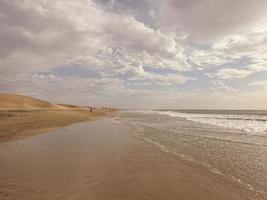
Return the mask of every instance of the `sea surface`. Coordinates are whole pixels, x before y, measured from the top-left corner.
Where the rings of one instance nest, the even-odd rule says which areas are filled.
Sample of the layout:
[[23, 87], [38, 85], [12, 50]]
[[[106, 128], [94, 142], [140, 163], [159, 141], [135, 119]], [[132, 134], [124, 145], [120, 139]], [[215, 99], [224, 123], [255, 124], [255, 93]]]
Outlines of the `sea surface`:
[[165, 151], [176, 155], [185, 160], [207, 168], [213, 173], [228, 179], [239, 184], [247, 190], [252, 195], [247, 199], [267, 199], [267, 111], [237, 110], [161, 110], [154, 111], [144, 110], [126, 110], [121, 112], [120, 117], [115, 119], [118, 122], [126, 124], [132, 127], [131, 132], [132, 135], [155, 145]]

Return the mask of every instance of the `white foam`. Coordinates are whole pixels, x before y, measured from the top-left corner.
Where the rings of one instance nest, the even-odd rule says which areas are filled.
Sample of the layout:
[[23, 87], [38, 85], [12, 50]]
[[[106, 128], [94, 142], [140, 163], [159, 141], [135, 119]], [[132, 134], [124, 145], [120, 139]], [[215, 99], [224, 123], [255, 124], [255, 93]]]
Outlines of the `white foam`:
[[114, 123], [120, 124], [120, 121], [118, 121], [119, 117], [115, 117], [111, 119]]
[[267, 116], [255, 115], [239, 115], [217, 114], [203, 114], [187, 113], [168, 111], [162, 111], [157, 113], [167, 115], [173, 117], [181, 117], [191, 121], [199, 122], [200, 123], [213, 125], [225, 128], [238, 130], [248, 132], [246, 133], [255, 134], [259, 134], [263, 135], [267, 134]]

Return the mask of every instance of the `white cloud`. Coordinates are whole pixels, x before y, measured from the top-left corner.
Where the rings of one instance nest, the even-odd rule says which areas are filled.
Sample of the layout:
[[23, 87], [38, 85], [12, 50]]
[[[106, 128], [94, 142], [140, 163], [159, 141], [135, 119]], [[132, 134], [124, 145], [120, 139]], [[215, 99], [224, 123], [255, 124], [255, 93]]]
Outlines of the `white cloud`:
[[190, 78], [177, 74], [172, 74], [168, 73], [163, 75], [159, 74], [146, 72], [141, 65], [133, 70], [134, 74], [134, 75], [131, 79], [131, 80], [135, 80], [148, 81], [157, 84], [169, 85], [176, 84], [180, 84], [184, 83], [188, 80], [192, 80], [192, 78]]
[[[1, 45], [0, 66], [2, 73], [17, 73], [29, 71], [37, 71], [46, 69], [65, 64], [75, 64], [77, 63], [89, 66], [93, 66], [97, 70], [100, 66], [102, 68], [117, 67], [115, 63], [109, 59], [117, 59], [116, 55], [105, 58], [105, 49], [119, 50], [121, 55], [119, 62], [121, 66], [128, 65], [136, 66], [136, 62], [140, 62], [144, 64], [152, 64], [158, 67], [171, 67], [179, 70], [188, 67], [183, 51], [183, 47], [178, 44], [176, 35], [172, 34], [163, 33], [159, 30], [155, 30], [146, 26], [132, 17], [126, 15], [122, 16], [112, 13], [103, 11], [98, 5], [91, 1], [82, 0], [76, 1], [66, 1], [60, 0], [52, 1], [38, 0], [33, 2], [29, 1], [9, 1], [3, 0], [1, 4], [4, 20], [1, 20], [0, 25], [2, 31], [1, 40], [5, 45]], [[16, 12], [16, 16], [11, 14]]]
[[[255, 73], [267, 71], [267, 27], [266, 2], [261, 0], [249, 1], [238, 0], [230, 1], [219, 0], [215, 1], [176, 0], [118, 1], [110, 1], [104, 0], [100, 2], [108, 2], [106, 7], [98, 1], [90, 0], [0, 0], [0, 72], [1, 76], [0, 85], [0, 90], [6, 90], [17, 91], [39, 96], [49, 94], [53, 100], [60, 92], [63, 100], [75, 93], [74, 101], [81, 101], [87, 96], [88, 101], [103, 103], [113, 99], [118, 102], [131, 98], [128, 104], [137, 104], [143, 101], [154, 100], [153, 106], [159, 105], [169, 97], [168, 102], [173, 105], [179, 102], [183, 105], [193, 104], [200, 105], [206, 105], [205, 100], [213, 100], [217, 98], [230, 100], [225, 93], [231, 93], [231, 101], [241, 102], [236, 97], [250, 103], [246, 94], [252, 94], [254, 90], [256, 96], [260, 97], [260, 90], [265, 91], [263, 87], [258, 87], [264, 84], [256, 80], [243, 90], [244, 94], [232, 86], [227, 79], [242, 79]], [[73, 66], [79, 65], [87, 68], [94, 73], [95, 77], [74, 77], [70, 75], [58, 76], [54, 72], [58, 66]], [[206, 85], [198, 94], [193, 88], [186, 93], [177, 92], [173, 86], [184, 83], [189, 80], [199, 81], [199, 86]], [[202, 84], [202, 73], [209, 77], [206, 84]], [[145, 71], [146, 67], [151, 67], [152, 71]], [[203, 71], [194, 70], [195, 66]], [[137, 98], [138, 94], [145, 96]], [[116, 96], [120, 96], [122, 100], [120, 101]], [[192, 87], [198, 87], [196, 83]]]
[[238, 33], [242, 29], [246, 29], [255, 23], [260, 19], [266, 15], [267, 4], [266, 1], [258, 0], [251, 1], [247, 0], [235, 0], [231, 1], [219, 0], [214, 1], [206, 0], [199, 1], [191, 0], [168, 0], [164, 1], [156, 1], [161, 3], [161, 12], [164, 19], [163, 23], [169, 28], [174, 29], [178, 31], [185, 31], [189, 33], [194, 42], [201, 43], [215, 40], [226, 35], [234, 33]]
[[238, 90], [234, 88], [227, 85], [221, 81], [214, 81], [212, 82], [214, 86], [210, 88], [212, 89], [211, 90], [215, 91], [231, 93], [239, 91]]
[[223, 53], [223, 52], [211, 50], [204, 50], [194, 49], [189, 56], [191, 63], [200, 67], [205, 67], [203, 68], [218, 66], [224, 64], [233, 60], [231, 57], [226, 54]]
[[239, 69], [229, 68], [224, 68], [226, 69], [222, 69], [217, 72], [216, 76], [222, 79], [229, 79], [240, 78], [244, 78], [252, 74], [253, 72], [251, 71]]
[[251, 70], [256, 72], [260, 72], [267, 71], [267, 56], [265, 55], [266, 57], [263, 56], [259, 54], [258, 57], [261, 57], [258, 59], [256, 58], [253, 60], [255, 63], [248, 65], [247, 68]]
[[249, 87], [250, 86], [256, 87], [262, 89], [267, 89], [267, 80], [262, 80], [264, 81], [257, 81], [249, 83]]

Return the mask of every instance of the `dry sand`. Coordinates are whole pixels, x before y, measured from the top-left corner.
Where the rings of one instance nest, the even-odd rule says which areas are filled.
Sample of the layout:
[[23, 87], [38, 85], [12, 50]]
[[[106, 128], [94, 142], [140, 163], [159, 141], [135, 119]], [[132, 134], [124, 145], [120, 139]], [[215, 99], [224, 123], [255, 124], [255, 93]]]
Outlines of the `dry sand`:
[[65, 104], [55, 104], [45, 101], [31, 97], [16, 94], [4, 93], [0, 93], [0, 142], [18, 138], [44, 132], [60, 127], [68, 125], [79, 122], [96, 119], [98, 117], [105, 116], [116, 110], [109, 108], [94, 108], [86, 106], [81, 106]]
[[65, 107], [55, 104], [39, 99], [27, 96], [17, 94], [9, 93], [0, 93], [0, 109], [40, 109], [44, 108], [49, 109], [58, 109], [63, 108]]
[[187, 163], [173, 155], [162, 151], [154, 146], [130, 136], [127, 132], [127, 127], [113, 122], [109, 119], [87, 122], [56, 130], [49, 134], [44, 134], [0, 144], [0, 169], [1, 173], [0, 186], [0, 199], [7, 200], [96, 200], [218, 200], [233, 200], [250, 199], [238, 185], [194, 164]]

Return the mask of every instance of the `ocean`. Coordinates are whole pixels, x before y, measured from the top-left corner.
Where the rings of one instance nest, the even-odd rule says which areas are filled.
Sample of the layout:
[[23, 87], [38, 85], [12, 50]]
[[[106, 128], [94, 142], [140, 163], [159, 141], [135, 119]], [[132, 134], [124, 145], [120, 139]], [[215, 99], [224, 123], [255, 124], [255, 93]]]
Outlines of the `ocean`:
[[157, 146], [166, 152], [174, 154], [181, 159], [201, 166], [209, 169], [211, 173], [217, 176], [221, 176], [237, 183], [242, 187], [249, 191], [252, 195], [251, 199], [263, 199], [267, 198], [267, 111], [237, 110], [142, 110], [126, 110], [121, 112], [120, 117], [115, 120], [126, 125], [131, 126], [131, 135], [145, 141]]

